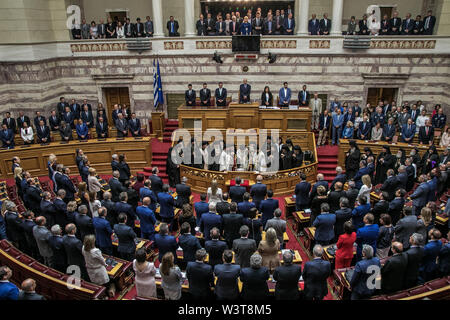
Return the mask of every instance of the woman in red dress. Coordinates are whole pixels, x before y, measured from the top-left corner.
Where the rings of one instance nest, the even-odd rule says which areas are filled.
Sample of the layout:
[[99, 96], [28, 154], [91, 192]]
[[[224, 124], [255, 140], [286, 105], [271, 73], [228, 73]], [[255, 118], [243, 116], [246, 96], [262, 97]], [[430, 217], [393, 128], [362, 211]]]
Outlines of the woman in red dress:
[[353, 246], [356, 239], [356, 234], [353, 230], [352, 222], [348, 221], [344, 223], [344, 234], [340, 235], [337, 244], [337, 248], [335, 256], [335, 269], [345, 268], [350, 267], [353, 257]]

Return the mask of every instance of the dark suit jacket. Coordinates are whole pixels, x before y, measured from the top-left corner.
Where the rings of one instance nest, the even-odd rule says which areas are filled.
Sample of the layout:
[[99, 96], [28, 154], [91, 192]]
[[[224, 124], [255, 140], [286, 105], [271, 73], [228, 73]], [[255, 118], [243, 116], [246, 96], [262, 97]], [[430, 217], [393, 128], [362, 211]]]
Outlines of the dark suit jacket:
[[263, 225], [268, 221], [266, 220], [272, 219], [274, 215], [273, 214], [275, 210], [275, 209], [279, 208], [279, 202], [277, 199], [269, 198], [268, 199], [261, 201], [260, 207], [259, 210], [263, 216], [261, 217]]
[[310, 201], [309, 194], [311, 189], [311, 185], [310, 183], [306, 181], [302, 181], [296, 185], [294, 193], [295, 193], [296, 197], [296, 210], [299, 210], [304, 209], [309, 205]]
[[292, 264], [290, 265], [283, 265], [276, 268], [273, 274], [273, 278], [277, 281], [275, 289], [275, 298], [278, 300], [297, 300], [299, 297], [298, 283], [302, 272], [299, 265]]
[[411, 247], [404, 253], [407, 258], [407, 265], [406, 270], [404, 276], [404, 282], [403, 287], [404, 289], [411, 288], [417, 285], [417, 282], [419, 274], [419, 269], [424, 253], [424, 248], [417, 246]]
[[[219, 22], [218, 20], [215, 25], [216, 34], [215, 32], [215, 34], [219, 36], [220, 35], [226, 35], [226, 25], [225, 21]], [[222, 28], [222, 32], [220, 32], [220, 27]]]
[[55, 116], [55, 119], [53, 119], [53, 116], [51, 116], [49, 117], [49, 121], [50, 129], [53, 131], [59, 130], [54, 127], [59, 127], [61, 122], [61, 120], [59, 116]]
[[[204, 88], [203, 87], [200, 91], [200, 95], [201, 105], [206, 106], [210, 106], [211, 93], [210, 89], [206, 88], [206, 93]], [[206, 101], [206, 103], [203, 102]]]
[[419, 129], [419, 133], [418, 137], [419, 139], [419, 143], [428, 144], [429, 144], [429, 142], [434, 140], [434, 129], [431, 125], [429, 128], [428, 126], [428, 134], [426, 134], [426, 127], [420, 127]]
[[52, 235], [49, 239], [48, 241], [49, 245], [52, 249], [53, 253], [53, 260], [54, 264], [60, 267], [65, 269], [65, 267], [67, 263], [67, 258], [65, 248], [63, 242], [63, 237], [59, 236], [56, 236]]
[[50, 141], [50, 130], [48, 126], [44, 126], [44, 130], [42, 131], [40, 126], [37, 126], [36, 128], [37, 138], [38, 136], [38, 141], [41, 142], [43, 138], [47, 138], [47, 143], [51, 142]]
[[9, 122], [9, 126], [8, 123], [8, 122], [7, 118], [4, 118], [2, 122], [2, 124], [6, 124], [8, 129], [11, 129], [13, 132], [14, 134], [16, 131], [16, 122], [14, 118], [10, 117], [9, 120], [10, 118]]
[[[394, 18], [391, 18], [390, 21], [390, 34], [400, 34], [400, 28], [402, 24], [402, 19], [398, 17], [397, 17], [394, 24]], [[394, 28], [396, 28], [396, 31], [391, 30]]]
[[[304, 97], [303, 90], [300, 90], [298, 96], [298, 101], [299, 105], [304, 106], [308, 106], [309, 104], [310, 99], [310, 95], [309, 91], [306, 91], [306, 99], [304, 100]], [[305, 104], [304, 104], [301, 102], [305, 101]]]
[[197, 20], [196, 25], [197, 34], [198, 36], [207, 35], [207, 28], [205, 20], [206, 19], [200, 20], [201, 19]]
[[189, 233], [190, 234], [181, 234], [178, 238], [178, 244], [183, 250], [183, 258], [184, 262], [188, 262], [195, 261], [195, 254], [197, 250], [202, 248], [199, 241], [196, 237]]
[[119, 200], [119, 196], [121, 192], [125, 191], [125, 189], [118, 179], [114, 178], [111, 178], [108, 183], [111, 190], [112, 197], [112, 201], [114, 202], [118, 202]]
[[35, 117], [34, 120], [34, 125], [36, 129], [40, 126], [40, 120], [43, 120], [44, 122], [45, 127], [47, 125], [46, 118], [43, 116], [39, 116], [41, 117]]
[[[244, 84], [242, 84], [240, 85], [239, 94], [239, 102], [242, 103], [250, 101], [251, 86], [247, 83], [246, 88]], [[245, 98], [244, 100], [244, 96], [247, 96], [246, 100]]]
[[236, 186], [231, 186], [229, 190], [229, 196], [232, 202], [234, 202], [239, 203], [243, 201], [243, 196], [246, 191], [246, 188], [242, 186], [240, 186], [234, 185]]
[[42, 300], [46, 300], [42, 295], [38, 294], [35, 292], [30, 293], [23, 291], [22, 290], [19, 294], [18, 299], [20, 301], [27, 301], [25, 300], [31, 301]]
[[[133, 137], [134, 136], [140, 136], [141, 134], [140, 132], [141, 128], [141, 124], [140, 120], [136, 118], [136, 125], [133, 120], [134, 119], [130, 119], [128, 122], [128, 126], [130, 131]], [[136, 134], [133, 132], [137, 131], [138, 133]]]
[[383, 191], [387, 192], [389, 195], [389, 197], [385, 200], [392, 201], [395, 196], [395, 191], [397, 188], [398, 184], [398, 180], [396, 176], [389, 176], [384, 182], [380, 190]]
[[189, 90], [186, 90], [185, 93], [185, 97], [186, 105], [189, 106], [195, 106], [196, 100], [196, 94], [195, 90], [192, 90], [190, 95], [189, 93]]
[[214, 267], [214, 273], [217, 278], [215, 289], [215, 293], [219, 300], [233, 300], [239, 298], [238, 279], [240, 272], [240, 266], [233, 264], [219, 264]]
[[172, 34], [171, 29], [171, 22], [170, 20], [167, 22], [167, 26], [166, 26], [169, 33], [169, 36], [179, 36], [179, 35], [178, 31], [179, 27], [178, 21], [174, 20], [173, 23], [174, 21], [174, 31]]
[[133, 206], [127, 203], [123, 202], [117, 202], [115, 205], [115, 212], [119, 213], [125, 213], [127, 216], [127, 220], [126, 225], [131, 226], [129, 227], [134, 228], [136, 216], [135, 211], [133, 208]]
[[149, 178], [151, 181], [151, 188], [153, 192], [157, 195], [158, 195], [158, 193], [162, 192], [163, 183], [161, 178], [159, 176], [155, 175], [152, 174]]
[[403, 288], [405, 272], [407, 268], [407, 257], [404, 252], [400, 254], [396, 254], [386, 261], [384, 265], [381, 269], [381, 289], [383, 293], [392, 293], [400, 290]]
[[103, 138], [107, 138], [108, 136], [108, 126], [106, 122], [103, 122], [102, 128], [100, 125], [100, 123], [97, 123], [96, 126], [97, 137], [102, 139], [102, 134], [106, 134], [105, 135]]
[[223, 231], [224, 237], [227, 241], [228, 243], [232, 244], [234, 240], [239, 238], [240, 237], [239, 230], [240, 228], [243, 224], [243, 216], [242, 214], [232, 213], [228, 213], [230, 214], [225, 214], [222, 216], [223, 222]]
[[273, 96], [271, 92], [267, 93], [269, 94], [269, 98], [267, 101], [266, 94], [264, 91], [261, 95], [261, 105], [265, 106], [266, 104], [266, 102], [268, 102], [268, 106], [273, 106]]
[[174, 236], [156, 234], [155, 237], [154, 243], [156, 248], [158, 248], [158, 252], [159, 254], [158, 258], [160, 262], [165, 253], [170, 252], [174, 255], [175, 261], [177, 260], [176, 249], [177, 251], [178, 245]]
[[[289, 28], [288, 24], [289, 22], [287, 17], [284, 21], [283, 27], [285, 31], [284, 34], [287, 34], [292, 35], [295, 29], [295, 20], [293, 17], [291, 20], [291, 24]], [[288, 29], [292, 31], [287, 31]]]
[[319, 117], [319, 130], [327, 129], [325, 130], [329, 131], [330, 129], [331, 121], [331, 117], [329, 114], [327, 117], [326, 124], [326, 128], [324, 128], [325, 123], [325, 118], [323, 113], [321, 113]]
[[250, 257], [256, 250], [257, 249], [255, 240], [246, 238], [240, 238], [235, 240], [234, 239], [232, 249], [235, 253], [235, 258], [236, 264], [240, 264], [241, 268], [249, 267], [250, 265]]
[[94, 217], [92, 220], [92, 224], [94, 228], [95, 231], [96, 241], [97, 246], [101, 248], [112, 248], [112, 242], [111, 237], [112, 233], [112, 229], [110, 224], [109, 221], [104, 218], [98, 217]]
[[304, 267], [302, 276], [304, 280], [304, 295], [307, 300], [316, 299], [322, 300], [326, 296], [328, 292], [327, 283], [327, 279], [331, 274], [331, 266], [329, 262], [319, 258], [306, 262]]
[[260, 204], [261, 201], [265, 199], [267, 192], [267, 187], [265, 184], [261, 183], [255, 183], [250, 189], [250, 195], [252, 198], [252, 202], [255, 203], [256, 207], [258, 208]]
[[322, 18], [320, 21], [319, 25], [320, 29], [320, 33], [322, 34], [326, 31], [328, 32], [328, 36], [329, 35], [331, 28], [331, 20], [329, 19], [327, 19], [327, 26], [325, 26], [325, 20]]
[[79, 232], [80, 232], [81, 237], [81, 241], [84, 241], [85, 236], [89, 234], [95, 234], [95, 230], [92, 222], [92, 218], [87, 215], [83, 215], [79, 214], [75, 219], [75, 223]]
[[205, 249], [207, 252], [209, 256], [209, 264], [213, 267], [218, 264], [221, 264], [223, 260], [222, 259], [222, 255], [224, 251], [224, 250], [228, 249], [226, 242], [219, 240], [209, 240], [205, 242]]
[[63, 245], [66, 253], [67, 259], [67, 265], [73, 265], [84, 266], [85, 264], [84, 258], [82, 254], [82, 248], [83, 244], [82, 243], [79, 239], [73, 236], [64, 235], [63, 240]]
[[214, 282], [213, 269], [209, 264], [201, 263], [196, 261], [194, 262], [189, 262], [186, 269], [186, 277], [189, 282], [189, 292], [197, 299], [208, 299], [211, 295], [211, 287], [214, 287]]
[[362, 35], [368, 35], [369, 33], [368, 27], [368, 23], [367, 19], [365, 22], [363, 19], [359, 21], [359, 34]]
[[191, 190], [190, 186], [181, 183], [176, 185], [177, 198], [175, 204], [176, 207], [181, 208], [184, 204], [188, 204], [189, 203], [189, 199], [192, 193], [191, 194]]
[[411, 34], [413, 33], [414, 25], [414, 20], [410, 18], [408, 24], [408, 20], [406, 19], [405, 18], [402, 22], [402, 34]]
[[267, 283], [270, 275], [269, 270], [265, 267], [260, 267], [259, 269], [255, 269], [249, 267], [241, 269], [240, 278], [243, 284], [242, 291], [242, 298], [245, 300], [264, 300], [268, 298], [269, 294]]
[[220, 230], [222, 230], [222, 218], [221, 216], [214, 213], [209, 212], [204, 214], [203, 214], [200, 220], [200, 229], [203, 234], [205, 240], [209, 240], [211, 239], [210, 234], [210, 230], [215, 227], [219, 229]]
[[346, 192], [342, 190], [340, 191], [331, 191], [328, 196], [328, 203], [330, 206], [330, 212], [334, 212], [340, 209], [340, 205], [339, 201], [341, 197], [345, 197], [346, 196]]
[[[240, 26], [239, 22], [237, 20], [235, 23], [232, 21], [229, 26], [230, 34], [233, 35], [233, 32], [237, 32], [236, 33], [236, 35], [239, 34]], [[234, 31], [233, 30], [233, 25], [234, 27]]]
[[[220, 215], [222, 215], [230, 213], [230, 203], [226, 201], [216, 202], [216, 212]], [[209, 207], [208, 210], [209, 212]]]
[[70, 114], [68, 113], [64, 113], [62, 116], [62, 121], [63, 119], [65, 123], [66, 121], [67, 126], [70, 126], [70, 128], [75, 129], [74, 121], [75, 117], [75, 116], [74, 112], [70, 112]]
[[93, 128], [94, 126], [94, 118], [92, 114], [92, 112], [88, 111], [88, 114], [86, 115], [85, 111], [82, 111], [81, 114], [81, 118], [86, 125], [90, 128]]
[[314, 24], [312, 19], [310, 19], [308, 23], [308, 32], [312, 35], [318, 35], [320, 30], [320, 25], [319, 27], [320, 22], [317, 18], [315, 21], [315, 23]]
[[[215, 91], [215, 95], [216, 103], [217, 106], [226, 106], [227, 91], [226, 88], [222, 88], [222, 94], [219, 93], [219, 89], [218, 87]], [[218, 102], [218, 100], [223, 100], [223, 102]]]
[[[141, 21], [141, 23], [135, 23], [134, 26], [134, 37], [145, 37], [145, 32], [144, 25]], [[138, 35], [138, 31], [140, 33], [140, 35]], [[138, 30], [138, 26], [139, 26], [139, 30]]]
[[21, 117], [18, 117], [17, 120], [17, 128], [19, 128], [19, 129], [23, 127], [23, 123], [26, 122], [28, 125], [29, 128], [31, 124], [29, 117], [24, 115], [24, 119], [23, 122]]

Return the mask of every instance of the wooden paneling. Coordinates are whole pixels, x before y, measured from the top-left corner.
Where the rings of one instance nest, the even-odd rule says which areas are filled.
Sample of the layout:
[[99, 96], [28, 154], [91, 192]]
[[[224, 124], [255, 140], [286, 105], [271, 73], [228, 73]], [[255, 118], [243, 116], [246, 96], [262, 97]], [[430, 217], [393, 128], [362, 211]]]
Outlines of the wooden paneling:
[[125, 154], [127, 163], [128, 163], [133, 174], [137, 171], [141, 171], [143, 167], [151, 165], [150, 137], [143, 137], [142, 139], [126, 138], [123, 140], [117, 140], [114, 138], [110, 138], [104, 141], [91, 140], [83, 143], [76, 141], [72, 141], [68, 144], [62, 144], [54, 142], [46, 146], [36, 145], [22, 149], [18, 148], [11, 150], [4, 150], [0, 151], [0, 173], [2, 178], [10, 178], [14, 175], [11, 171], [11, 160], [13, 156], [20, 156], [22, 167], [33, 175], [40, 176], [44, 176], [48, 174], [47, 169], [47, 159], [51, 153], [55, 154], [59, 162], [70, 168], [73, 173], [78, 172], [75, 162], [75, 150], [80, 147], [90, 160], [91, 166], [95, 168], [99, 174], [111, 174], [111, 168], [110, 163], [112, 154]]
[[156, 134], [156, 137], [163, 137], [163, 135], [165, 124], [165, 113], [163, 112], [152, 112], [151, 114], [152, 128], [154, 134]]
[[130, 106], [130, 102], [129, 93], [128, 87], [115, 87], [111, 88], [104, 88], [104, 91], [106, 100], [106, 104], [108, 115], [108, 119], [113, 119], [112, 115], [113, 107], [114, 104], [120, 104]]

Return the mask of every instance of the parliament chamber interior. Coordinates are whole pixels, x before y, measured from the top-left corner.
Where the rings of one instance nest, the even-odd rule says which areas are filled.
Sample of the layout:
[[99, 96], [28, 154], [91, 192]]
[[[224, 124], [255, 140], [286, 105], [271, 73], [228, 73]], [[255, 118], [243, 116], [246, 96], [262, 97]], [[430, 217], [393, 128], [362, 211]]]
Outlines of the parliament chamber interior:
[[0, 141], [0, 300], [153, 300], [208, 302], [300, 300], [450, 300], [450, 132], [448, 118], [450, 114], [450, 0], [398, 0], [392, 1], [338, 0], [219, 1], [193, 0], [106, 1], [68, 0], [0, 1], [0, 110], [1, 118]]

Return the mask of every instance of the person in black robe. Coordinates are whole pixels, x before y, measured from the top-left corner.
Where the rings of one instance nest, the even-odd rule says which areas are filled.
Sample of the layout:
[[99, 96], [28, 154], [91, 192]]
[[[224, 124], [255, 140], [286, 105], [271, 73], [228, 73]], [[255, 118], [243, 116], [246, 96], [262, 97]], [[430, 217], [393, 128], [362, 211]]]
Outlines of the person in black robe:
[[375, 159], [375, 157], [370, 147], [364, 147], [364, 152], [361, 156], [361, 160], [366, 160], [367, 162], [368, 157], [373, 156]]
[[292, 163], [292, 159], [289, 152], [289, 148], [285, 145], [283, 145], [279, 159], [279, 170], [287, 170], [291, 169]]
[[375, 181], [375, 185], [382, 183], [387, 179], [387, 170], [389, 169], [393, 169], [396, 161], [396, 157], [391, 154], [389, 146], [383, 146], [383, 151], [378, 155], [377, 160], [376, 166]]
[[166, 170], [170, 187], [174, 188], [176, 185], [180, 183], [180, 172], [179, 165], [173, 162], [172, 159], [172, 153], [173, 147], [170, 147], [168, 151], [168, 156], [166, 162]]
[[303, 153], [301, 148], [299, 145], [295, 145], [293, 150], [292, 157], [292, 168], [294, 168], [301, 167], [303, 163]]
[[345, 165], [346, 171], [347, 179], [350, 180], [354, 177], [356, 173], [359, 169], [359, 166], [361, 154], [359, 148], [354, 140], [349, 141], [350, 148], [346, 153]]
[[419, 168], [420, 166], [422, 174], [428, 174], [434, 167], [438, 166], [439, 162], [439, 156], [437, 152], [436, 148], [433, 144], [424, 154], [418, 166]]
[[401, 148], [400, 148], [397, 153], [396, 156], [394, 167], [395, 174], [398, 174], [398, 170], [400, 166], [405, 164], [406, 156], [405, 150]]

